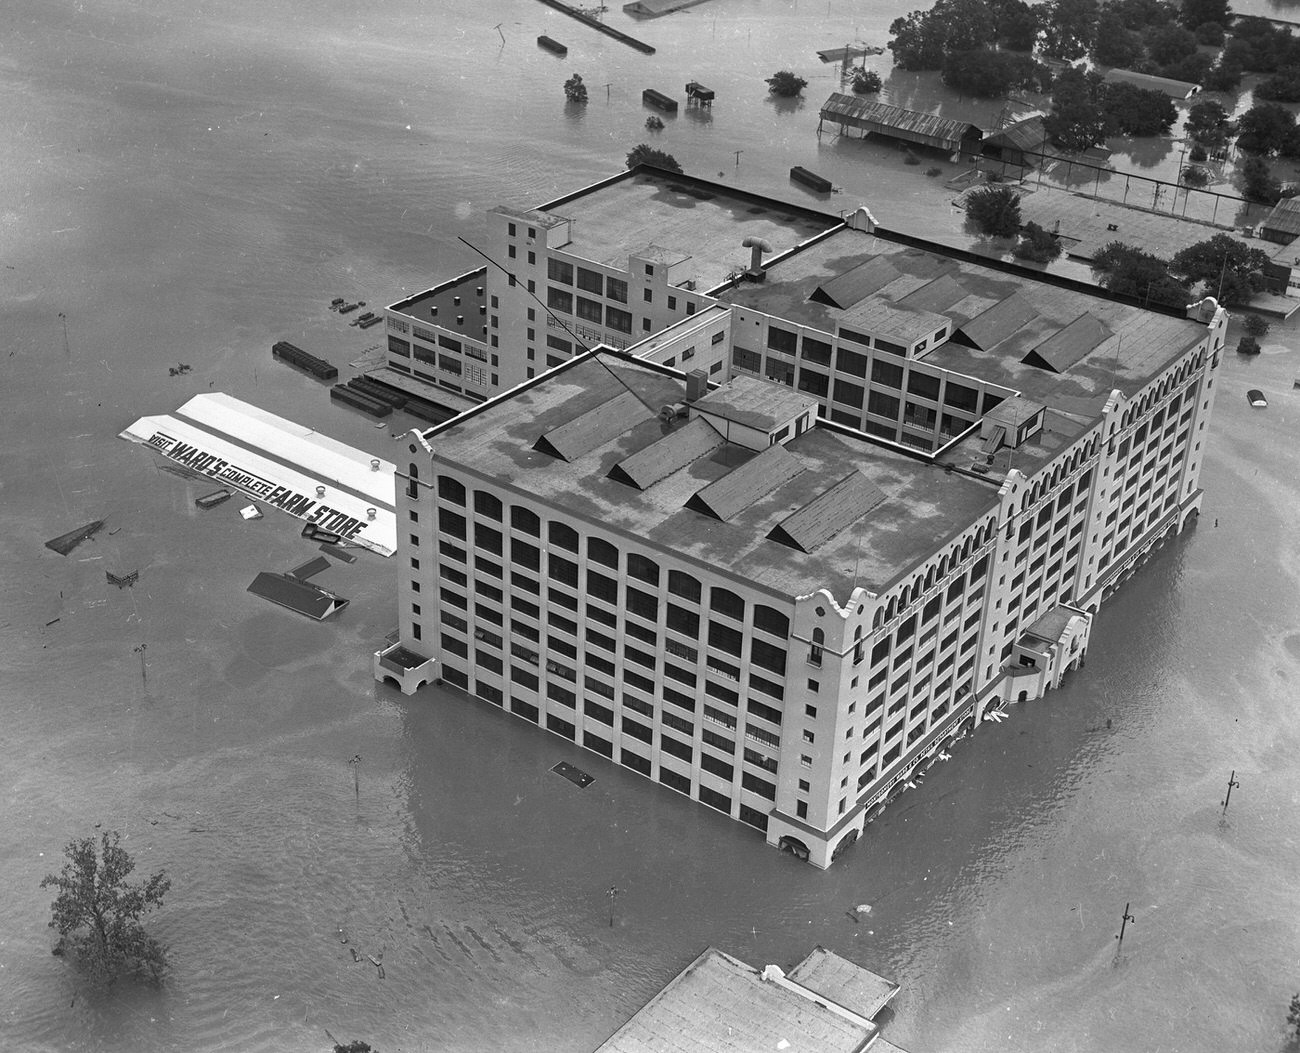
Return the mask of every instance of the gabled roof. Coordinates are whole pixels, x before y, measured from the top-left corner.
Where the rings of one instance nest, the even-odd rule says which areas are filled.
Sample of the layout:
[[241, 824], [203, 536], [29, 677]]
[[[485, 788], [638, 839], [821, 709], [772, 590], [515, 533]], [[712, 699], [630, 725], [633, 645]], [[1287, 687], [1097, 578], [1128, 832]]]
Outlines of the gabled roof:
[[1037, 152], [1042, 150], [1047, 139], [1042, 115], [1035, 115], [1011, 124], [986, 136], [983, 142], [982, 147], [994, 146], [1004, 149], [1008, 148], [1025, 152]]
[[861, 127], [876, 125], [910, 137], [939, 140], [956, 144], [967, 138], [981, 138], [980, 128], [970, 122], [941, 117], [930, 113], [909, 110], [868, 99], [864, 97], [842, 93], [833, 93], [822, 107], [820, 117]]
[[726, 384], [692, 403], [692, 413], [719, 418], [747, 427], [769, 432], [817, 406], [819, 401], [806, 393], [756, 378], [739, 375]]
[[802, 462], [791, 454], [781, 444], [775, 444], [699, 491], [686, 502], [686, 507], [726, 522], [757, 501], [805, 470]]
[[900, 271], [885, 257], [876, 257], [848, 270], [816, 288], [808, 299], [837, 308], [846, 309], [873, 294], [900, 275]]
[[1014, 429], [1042, 412], [1046, 407], [1042, 404], [1019, 395], [1015, 395], [1004, 400], [987, 413], [987, 419]]
[[1263, 229], [1295, 236], [1300, 236], [1300, 198], [1282, 198], [1273, 208], [1262, 224]]
[[855, 469], [832, 487], [785, 519], [768, 534], [769, 539], [810, 553], [863, 517], [887, 498], [885, 492], [869, 481], [859, 470]]
[[706, 420], [698, 417], [686, 424], [673, 427], [664, 437], [619, 462], [609, 471], [609, 477], [643, 491], [724, 443], [721, 436]]
[[1094, 315], [1085, 311], [1064, 328], [1055, 333], [1032, 349], [1022, 360], [1024, 364], [1063, 373], [1112, 336], [1111, 331]]
[[1123, 83], [1147, 90], [1157, 91], [1174, 99], [1186, 99], [1200, 91], [1200, 86], [1194, 83], [1121, 69], [1111, 69], [1102, 77], [1106, 84]]
[[[787, 975], [790, 980], [868, 1018], [874, 1018], [898, 993], [900, 985], [822, 947], [818, 946]], [[882, 1040], [878, 1039], [870, 1048], [874, 1053]]]
[[552, 429], [539, 437], [534, 446], [537, 450], [571, 462], [629, 430], [641, 420], [647, 407], [630, 391], [624, 390], [609, 400]]
[[1022, 293], [1016, 292], [963, 325], [960, 330], [979, 350], [989, 350], [1020, 330], [1026, 323], [1038, 316], [1039, 312]]
[[949, 274], [944, 274], [933, 279], [923, 286], [909, 293], [898, 301], [900, 305], [946, 315], [949, 308], [966, 298], [970, 294]]
[[317, 620], [322, 620], [347, 606], [349, 601], [317, 586], [282, 574], [267, 572], [260, 572], [246, 590], [266, 598], [279, 605]]

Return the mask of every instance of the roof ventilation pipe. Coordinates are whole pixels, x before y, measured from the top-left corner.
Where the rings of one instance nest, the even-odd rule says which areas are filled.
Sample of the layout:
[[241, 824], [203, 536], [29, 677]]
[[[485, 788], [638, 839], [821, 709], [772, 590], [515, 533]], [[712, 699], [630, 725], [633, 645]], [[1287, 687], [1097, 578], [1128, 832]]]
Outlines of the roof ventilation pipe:
[[659, 418], [661, 422], [667, 425], [671, 425], [676, 419], [687, 417], [689, 413], [689, 407], [684, 403], [665, 404], [659, 412]]
[[702, 369], [696, 369], [688, 372], [686, 378], [687, 383], [686, 402], [693, 402], [708, 394], [708, 372]]
[[742, 245], [751, 249], [751, 256], [750, 265], [744, 276], [748, 281], [759, 282], [764, 280], [765, 274], [762, 268], [762, 261], [763, 253], [770, 253], [774, 251], [773, 247], [767, 240], [754, 236], [748, 236], [743, 240]]

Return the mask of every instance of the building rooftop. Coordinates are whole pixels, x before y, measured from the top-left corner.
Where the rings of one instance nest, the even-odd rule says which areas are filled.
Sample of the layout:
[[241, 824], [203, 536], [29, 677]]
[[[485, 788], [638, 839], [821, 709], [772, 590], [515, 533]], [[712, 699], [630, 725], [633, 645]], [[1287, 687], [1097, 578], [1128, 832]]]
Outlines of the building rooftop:
[[[685, 376], [617, 352], [599, 351], [584, 355], [428, 433], [434, 457], [638, 539], [672, 549], [682, 557], [783, 596], [801, 596], [823, 585], [844, 602], [856, 584], [878, 593], [997, 503], [995, 487], [824, 422], [797, 437], [759, 453], [726, 441], [704, 416], [665, 423], [659, 410], [685, 400]], [[790, 391], [773, 384], [782, 398]]]
[[820, 404], [818, 399], [778, 384], [773, 384], [749, 377], [737, 377], [729, 383], [695, 402], [694, 406], [705, 414], [764, 431], [770, 431]]
[[[778, 980], [764, 979], [764, 973], [714, 948], [708, 948], [595, 1051], [600, 1053], [733, 1053], [737, 1051], [788, 1050], [792, 1053], [860, 1053], [864, 1048], [881, 1049], [876, 1027], [864, 1019], [864, 1011], [852, 1002], [842, 1006], [846, 1013], [814, 1000]], [[852, 993], [852, 982], [844, 986], [847, 994]], [[858, 968], [838, 958], [848, 968]]]
[[1200, 86], [1194, 83], [1123, 69], [1110, 69], [1103, 78], [1106, 83], [1126, 83], [1147, 90], [1158, 91], [1173, 99], [1185, 100], [1200, 91]]
[[729, 275], [749, 267], [750, 250], [741, 244], [749, 236], [765, 239], [778, 254], [838, 224], [837, 217], [682, 176], [673, 176], [654, 169], [639, 169], [545, 205], [541, 211], [573, 218], [572, 241], [561, 250], [625, 270], [629, 256], [647, 251], [649, 245], [667, 261], [679, 262], [674, 284], [690, 278], [702, 292], [722, 283]]
[[418, 321], [436, 324], [445, 329], [481, 343], [486, 342], [486, 315], [480, 308], [485, 306], [486, 267], [465, 274], [391, 305], [390, 310], [400, 312]]
[[858, 965], [824, 948], [818, 946], [787, 975], [789, 979], [866, 1017], [873, 1018], [888, 1005], [900, 989], [900, 985]]
[[[892, 309], [928, 320], [936, 309], [956, 324], [951, 338], [924, 355], [923, 361], [1009, 388], [1061, 412], [1087, 419], [1098, 417], [1113, 387], [1132, 395], [1175, 358], [1205, 336], [1203, 324], [1150, 312], [1083, 291], [1032, 280], [996, 268], [846, 228], [769, 267], [763, 284], [739, 284], [721, 294], [722, 300], [832, 333], [837, 323], [862, 313], [861, 304], [842, 309], [827, 302], [826, 289], [839, 290], [838, 304], [874, 285], [865, 302], [883, 297]], [[857, 277], [849, 294], [835, 280], [856, 270]], [[922, 285], [887, 278], [886, 264], [891, 272], [924, 280]]]
[[1263, 229], [1289, 235], [1293, 238], [1300, 235], [1300, 199], [1294, 198], [1282, 198], [1274, 207], [1262, 223]]

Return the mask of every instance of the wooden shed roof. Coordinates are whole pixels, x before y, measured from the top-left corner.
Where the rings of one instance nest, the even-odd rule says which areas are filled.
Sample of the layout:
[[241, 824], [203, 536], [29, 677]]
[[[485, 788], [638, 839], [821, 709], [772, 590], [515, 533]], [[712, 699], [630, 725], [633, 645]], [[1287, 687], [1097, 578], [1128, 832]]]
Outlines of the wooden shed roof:
[[846, 93], [832, 93], [819, 113], [823, 119], [870, 130], [882, 130], [888, 134], [918, 142], [929, 142], [955, 147], [968, 140], [981, 138], [982, 131], [974, 124], [929, 113], [909, 110]]

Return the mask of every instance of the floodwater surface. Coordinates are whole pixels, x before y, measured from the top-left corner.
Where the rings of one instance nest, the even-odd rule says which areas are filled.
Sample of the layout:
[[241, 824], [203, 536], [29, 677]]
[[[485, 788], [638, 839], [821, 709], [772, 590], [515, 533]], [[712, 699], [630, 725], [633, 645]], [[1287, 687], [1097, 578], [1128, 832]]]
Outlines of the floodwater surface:
[[[210, 488], [159, 470], [147, 452], [114, 436], [137, 416], [170, 411], [198, 391], [222, 390], [385, 457], [406, 420], [385, 428], [328, 402], [326, 388], [270, 359], [271, 342], [287, 338], [344, 366], [376, 342], [325, 308], [336, 294], [386, 304], [477, 263], [457, 237], [478, 238], [483, 210], [499, 203], [534, 204], [617, 171], [631, 146], [650, 139], [698, 174], [835, 211], [865, 201], [890, 227], [962, 241], [945, 190], [888, 147], [816, 137], [816, 107], [839, 79], [813, 52], [860, 38], [881, 43], [900, 9], [830, 3], [719, 0], [649, 24], [605, 16], [660, 49], [646, 58], [536, 3], [354, 5], [335, 0], [123, 0], [85, 5], [13, 0], [1, 9], [0, 212], [0, 743], [0, 1032], [12, 1050], [310, 1050], [361, 1037], [385, 1051], [591, 1050], [709, 943], [754, 964], [792, 964], [820, 943], [902, 983], [888, 1037], [916, 1053], [1278, 1049], [1297, 975], [1299, 581], [1294, 330], [1274, 331], [1258, 360], [1228, 360], [1211, 429], [1201, 524], [1161, 550], [1101, 613], [1086, 666], [1061, 690], [965, 740], [825, 874], [768, 849], [754, 832], [474, 700], [432, 689], [410, 699], [372, 682], [368, 658], [395, 624], [395, 563], [365, 554], [314, 579], [353, 601], [329, 624], [310, 623], [244, 591], [259, 570], [286, 570], [315, 554], [287, 515], [242, 522], [236, 500], [203, 513], [192, 501]], [[166, 987], [89, 992], [52, 948], [42, 876], [59, 868], [65, 843], [98, 827], [120, 829], [142, 872], [165, 867], [174, 886], [151, 926], [172, 948]], [[643, 87], [676, 92], [691, 78], [717, 90], [711, 112], [680, 112], [656, 138], [644, 129]], [[772, 102], [762, 79], [785, 67], [810, 79], [803, 102]], [[796, 163], [827, 175], [845, 192], [817, 199], [787, 182]], [[100, 517], [106, 530], [62, 558], [44, 540]], [[934, 83], [893, 76], [890, 100], [914, 105]], [[566, 107], [561, 83], [576, 70], [590, 86], [588, 107]], [[585, 790], [548, 771], [564, 759], [596, 775]], [[987, 122], [997, 111], [949, 99], [944, 111]], [[569, 44], [566, 61], [536, 48], [540, 32]], [[1135, 918], [1117, 959], [1115, 936], [1126, 902]], [[1225, 822], [1219, 805], [1231, 770], [1240, 781]], [[1249, 410], [1245, 388], [1263, 388], [1270, 408]], [[104, 577], [136, 570], [139, 583], [119, 590]]]

